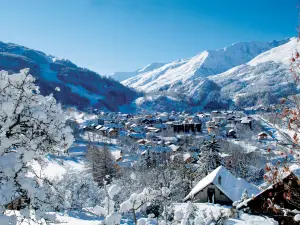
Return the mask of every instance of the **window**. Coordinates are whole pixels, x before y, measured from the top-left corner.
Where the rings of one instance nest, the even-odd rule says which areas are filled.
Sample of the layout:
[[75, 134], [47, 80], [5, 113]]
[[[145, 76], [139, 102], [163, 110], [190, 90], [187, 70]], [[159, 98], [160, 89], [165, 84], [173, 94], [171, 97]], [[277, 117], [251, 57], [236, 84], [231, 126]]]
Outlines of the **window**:
[[218, 176], [218, 184], [221, 185], [221, 178], [222, 180], [221, 176]]

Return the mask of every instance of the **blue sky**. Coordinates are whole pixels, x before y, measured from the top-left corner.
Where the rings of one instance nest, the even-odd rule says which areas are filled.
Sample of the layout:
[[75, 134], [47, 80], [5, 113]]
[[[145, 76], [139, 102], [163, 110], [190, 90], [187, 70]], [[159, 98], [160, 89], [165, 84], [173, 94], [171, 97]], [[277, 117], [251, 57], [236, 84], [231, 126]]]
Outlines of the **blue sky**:
[[94, 70], [102, 74], [118, 71], [132, 71], [153, 62], [167, 62], [182, 58], [190, 57], [206, 49], [218, 49], [239, 41], [270, 41], [274, 39], [282, 39], [286, 37], [296, 36], [297, 17], [296, 0], [160, 0], [22, 0], [0, 0], [0, 41], [15, 43], [43, 51], [61, 58], [69, 59], [78, 65]]

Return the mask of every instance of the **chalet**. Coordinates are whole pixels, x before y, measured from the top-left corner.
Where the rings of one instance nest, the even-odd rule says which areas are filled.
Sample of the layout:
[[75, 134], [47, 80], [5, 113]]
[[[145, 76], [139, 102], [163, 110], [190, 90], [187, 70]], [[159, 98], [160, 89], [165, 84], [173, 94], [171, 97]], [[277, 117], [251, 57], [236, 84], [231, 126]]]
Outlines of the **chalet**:
[[217, 136], [221, 135], [220, 134], [220, 126], [218, 125], [214, 125], [216, 126], [209, 126], [208, 129], [207, 127], [208, 133], [213, 134]]
[[226, 135], [228, 138], [237, 138], [236, 131], [233, 129], [231, 129], [231, 131], [230, 129]]
[[130, 126], [130, 131], [129, 129], [130, 132], [141, 133], [143, 129], [143, 127], [136, 124], [134, 124]]
[[132, 124], [132, 123], [128, 121], [129, 122], [126, 122], [124, 127], [126, 128], [124, 129], [130, 129], [130, 128]]
[[131, 132], [133, 133], [129, 133], [128, 135], [130, 138], [138, 140], [139, 139], [144, 139], [145, 138], [145, 134], [143, 133], [137, 133]]
[[258, 140], [264, 140], [268, 138], [268, 134], [264, 132], [260, 132], [258, 135]]
[[213, 121], [207, 121], [206, 123], [206, 127], [212, 127], [216, 125], [217, 124]]
[[213, 117], [212, 119], [215, 123], [226, 124], [227, 120], [226, 117]]
[[227, 133], [231, 130], [234, 129], [232, 130], [236, 130], [236, 126], [234, 125], [235, 124], [229, 123], [224, 127], [226, 133]]
[[101, 127], [99, 130], [99, 132], [103, 135], [107, 135], [108, 131], [110, 128], [108, 127]]
[[155, 133], [159, 133], [161, 130], [155, 127], [150, 126], [146, 126], [144, 129], [146, 130], [144, 131]]
[[115, 123], [108, 123], [103, 126], [105, 126], [111, 128], [117, 129], [119, 131], [124, 130], [124, 125], [123, 124]]
[[222, 112], [220, 111], [212, 111], [211, 114], [212, 117], [217, 117], [222, 116]]
[[246, 127], [247, 128], [253, 129], [252, 128], [252, 122], [253, 124], [252, 119], [251, 117], [243, 117], [240, 119], [240, 123], [241, 125]]
[[233, 111], [229, 110], [223, 113], [227, 116], [231, 116], [235, 113]]
[[155, 123], [156, 120], [152, 118], [144, 118], [146, 119], [142, 119], [141, 122], [141, 123], [146, 124], [151, 124]]
[[189, 153], [185, 153], [184, 155], [183, 153], [183, 159], [185, 163], [191, 163], [195, 160], [194, 159]]
[[203, 203], [208, 202], [221, 204], [226, 205], [232, 205], [232, 203], [240, 199], [243, 192], [246, 188], [250, 195], [259, 193], [259, 189], [255, 186], [249, 183], [245, 179], [237, 178], [233, 175], [223, 166], [219, 166], [218, 168], [213, 171], [200, 181], [197, 184], [191, 191], [184, 199], [184, 203], [191, 200], [196, 203]]
[[[290, 224], [288, 225], [300, 224], [293, 220], [294, 214], [291, 212], [285, 214], [282, 209], [287, 209], [291, 211], [300, 211], [300, 198], [299, 200], [300, 192], [300, 181], [298, 177], [292, 172], [288, 172], [284, 178], [253, 197], [237, 205], [237, 209], [244, 209], [246, 208], [251, 211], [252, 214], [259, 215], [264, 215], [270, 217], [272, 217], [280, 223], [278, 224]], [[277, 207], [271, 207], [273, 206], [279, 206]]]
[[177, 145], [171, 144], [170, 146], [169, 144], [169, 149], [170, 147], [172, 151], [175, 152], [182, 151], [182, 147]]
[[141, 145], [147, 145], [151, 143], [149, 140], [145, 139], [141, 139], [135, 142], [138, 144]]
[[104, 125], [97, 125], [95, 128], [97, 131], [101, 129], [103, 126]]
[[116, 137], [120, 134], [119, 133], [118, 129], [114, 128], [112, 128], [108, 129], [108, 133], [107, 131], [108, 136], [112, 137]]
[[116, 150], [115, 151], [111, 151], [111, 154], [115, 162], [121, 162], [122, 160], [122, 151]]
[[161, 137], [161, 139], [172, 144], [175, 144], [179, 142], [178, 138], [174, 137]]
[[230, 116], [232, 117], [227, 118], [227, 123], [230, 124], [235, 124], [239, 121], [237, 121], [235, 116]]

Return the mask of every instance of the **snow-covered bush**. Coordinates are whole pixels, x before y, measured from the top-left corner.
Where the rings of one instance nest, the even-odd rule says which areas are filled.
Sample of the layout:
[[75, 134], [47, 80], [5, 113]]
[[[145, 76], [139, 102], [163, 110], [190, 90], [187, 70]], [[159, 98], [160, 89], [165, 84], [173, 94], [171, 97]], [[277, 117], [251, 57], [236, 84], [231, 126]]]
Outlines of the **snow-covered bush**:
[[146, 208], [144, 207], [146, 206], [150, 206], [153, 201], [160, 196], [164, 195], [165, 191], [165, 189], [159, 190], [154, 190], [150, 188], [145, 188], [142, 193], [136, 194], [138, 193], [133, 193], [128, 200], [124, 201], [120, 206], [120, 213], [132, 213], [133, 217], [134, 223], [137, 224], [137, 218], [136, 213]]
[[64, 177], [53, 179], [55, 180], [51, 181], [52, 185], [48, 188], [47, 197], [52, 203], [53, 207], [56, 211], [61, 211], [70, 209], [75, 210], [80, 210], [83, 208], [92, 207], [96, 206], [104, 200], [105, 191], [99, 188], [96, 182], [93, 181], [93, 177], [91, 175], [83, 173], [84, 174], [78, 174], [78, 171], [66, 171], [63, 176]]
[[120, 190], [120, 188], [116, 185], [110, 185], [108, 188], [105, 184], [103, 192], [104, 190], [103, 196], [105, 196], [105, 197], [101, 203], [93, 208], [94, 213], [97, 215], [104, 216], [108, 216], [112, 213], [116, 211], [115, 205], [114, 196], [117, 195]]
[[[31, 217], [31, 211], [33, 210], [39, 219], [47, 217], [42, 212], [52, 208], [52, 203], [45, 197], [46, 189], [50, 184], [47, 182], [38, 174], [33, 165], [42, 164], [43, 156], [49, 153], [56, 154], [60, 152], [64, 152], [73, 142], [73, 137], [71, 133], [71, 129], [65, 125], [65, 120], [63, 112], [60, 105], [56, 104], [56, 100], [51, 95], [45, 97], [39, 94], [39, 89], [34, 83], [34, 78], [28, 74], [28, 70], [22, 70], [20, 73], [11, 75], [4, 71], [0, 71], [0, 174], [0, 214], [5, 212], [5, 208], [10, 207], [10, 203], [17, 198], [21, 199], [23, 210], [20, 212], [22, 216]], [[4, 218], [2, 214], [1, 218]]]

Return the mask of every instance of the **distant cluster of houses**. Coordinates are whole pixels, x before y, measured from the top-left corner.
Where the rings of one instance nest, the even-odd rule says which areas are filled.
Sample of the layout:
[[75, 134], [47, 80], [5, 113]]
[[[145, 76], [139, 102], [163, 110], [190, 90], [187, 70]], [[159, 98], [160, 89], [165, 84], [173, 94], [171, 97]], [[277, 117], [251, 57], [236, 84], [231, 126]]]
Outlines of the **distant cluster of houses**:
[[[256, 122], [252, 117], [246, 115], [242, 112], [236, 111], [213, 111], [210, 113], [199, 112], [192, 115], [185, 113], [179, 113], [173, 112], [169, 113], [141, 114], [134, 115], [117, 113], [106, 113], [102, 112], [97, 115], [97, 118], [85, 121], [81, 128], [85, 132], [91, 132], [102, 136], [116, 139], [122, 142], [132, 142], [132, 150], [136, 156], [146, 157], [150, 154], [159, 155], [159, 159], [162, 164], [167, 157], [173, 159], [179, 156], [187, 163], [196, 162], [200, 149], [193, 141], [198, 137], [204, 136], [210, 134], [226, 138], [239, 139], [240, 133], [253, 130]], [[203, 203], [207, 202], [225, 205], [234, 205], [235, 209], [239, 210], [250, 209], [253, 214], [272, 216], [278, 221], [287, 224], [298, 224], [278, 211], [277, 214], [270, 209], [270, 201], [267, 199], [275, 199], [273, 203], [281, 207], [292, 210], [297, 209], [300, 213], [300, 181], [298, 176], [292, 172], [288, 171], [282, 180], [276, 181], [267, 189], [262, 191], [257, 187], [243, 179], [236, 177], [224, 167], [220, 166], [198, 182], [190, 192], [183, 200], [185, 202], [192, 201], [196, 203]], [[132, 162], [132, 155], [119, 151], [112, 151], [112, 155], [116, 161], [115, 168], [130, 167]], [[6, 207], [9, 209], [19, 209], [22, 204], [22, 199], [20, 198], [15, 200]], [[265, 132], [261, 132], [257, 134], [258, 141], [262, 141], [269, 138], [269, 134]], [[240, 201], [242, 194], [246, 190], [250, 198], [240, 204], [233, 203]], [[296, 207], [291, 198], [298, 199]]]
[[[213, 111], [210, 113], [205, 113], [199, 112], [191, 115], [187, 113], [179, 113], [175, 112], [167, 113], [139, 114], [103, 113], [99, 113], [95, 119], [86, 121], [82, 129], [85, 131], [93, 132], [110, 138], [114, 138], [119, 140], [121, 144], [132, 146], [132, 151], [142, 156], [149, 152], [156, 155], [161, 153], [176, 154], [184, 155], [183, 159], [188, 162], [196, 160], [199, 152], [199, 145], [193, 140], [200, 136], [204, 136], [208, 134], [229, 138], [238, 139], [240, 134], [252, 130], [255, 123], [254, 119], [239, 111]], [[263, 132], [258, 135], [258, 139], [263, 140], [269, 136]]]
[[218, 136], [221, 135], [234, 138], [238, 136], [238, 130], [252, 130], [254, 121], [252, 117], [246, 116], [243, 112], [235, 111], [213, 111], [210, 113], [195, 113], [193, 116], [186, 113], [167, 113], [143, 115], [136, 115], [112, 113], [103, 113], [98, 115], [98, 119], [88, 121], [83, 129], [91, 131], [99, 132], [104, 135], [115, 137], [120, 135], [120, 131], [126, 131], [127, 136], [137, 139], [145, 138], [148, 132], [159, 134], [165, 130], [172, 131], [173, 135], [184, 133], [200, 133], [204, 130], [205, 132], [212, 133]]
[[[97, 115], [97, 117], [91, 120], [87, 120], [83, 123], [82, 130], [95, 133], [105, 137], [117, 139], [121, 146], [131, 146], [131, 151], [138, 155], [143, 156], [149, 153], [156, 155], [163, 153], [171, 155], [182, 155], [185, 162], [192, 162], [197, 160], [200, 149], [199, 143], [196, 139], [210, 134], [218, 137], [238, 140], [242, 135], [252, 131], [257, 121], [243, 112], [239, 111], [216, 111], [208, 112], [199, 112], [192, 114], [175, 112], [165, 113], [141, 114], [106, 113], [102, 112]], [[265, 132], [257, 133], [259, 142], [266, 139], [270, 136]], [[121, 160], [125, 158], [124, 153], [118, 160], [118, 164], [121, 164]], [[224, 157], [227, 157], [225, 153]]]

